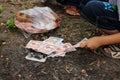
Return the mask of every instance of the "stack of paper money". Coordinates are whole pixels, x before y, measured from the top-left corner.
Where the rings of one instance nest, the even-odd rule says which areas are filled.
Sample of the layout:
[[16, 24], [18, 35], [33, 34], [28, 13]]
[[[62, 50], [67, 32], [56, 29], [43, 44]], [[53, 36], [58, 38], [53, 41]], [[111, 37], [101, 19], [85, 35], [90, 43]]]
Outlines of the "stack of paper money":
[[[37, 61], [44, 62], [47, 57], [52, 57], [65, 56], [65, 53], [73, 51], [77, 51], [76, 50], [72, 45], [73, 44], [67, 43], [63, 43], [62, 41], [64, 40], [62, 38], [54, 37], [49, 37], [49, 38], [43, 41], [30, 40], [26, 46], [25, 48], [38, 52], [40, 52], [36, 54], [41, 57], [37, 58], [35, 56], [35, 52], [33, 53], [34, 52], [30, 53], [30, 51], [26, 57], [26, 59]], [[39, 55], [46, 55], [46, 57], [42, 57]], [[41, 61], [42, 60], [44, 61]]]
[[[64, 40], [62, 38], [54, 37], [49, 37], [49, 38], [43, 41], [30, 40], [26, 46], [25, 49], [26, 47], [29, 51], [28, 54], [25, 58], [29, 60], [37, 61], [41, 62], [45, 62], [48, 57], [56, 57], [60, 56], [64, 57], [67, 52], [76, 51], [75, 47], [76, 48], [77, 46], [78, 48], [81, 42], [80, 40], [80, 42], [73, 46], [71, 43], [65, 43], [61, 42]], [[83, 41], [88, 40], [85, 38], [81, 41]]]

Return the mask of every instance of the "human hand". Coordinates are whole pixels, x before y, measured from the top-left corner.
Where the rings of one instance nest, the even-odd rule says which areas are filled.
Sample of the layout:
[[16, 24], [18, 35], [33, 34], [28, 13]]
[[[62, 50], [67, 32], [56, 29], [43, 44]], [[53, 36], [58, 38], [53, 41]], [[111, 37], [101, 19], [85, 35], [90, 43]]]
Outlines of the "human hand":
[[85, 48], [93, 50], [95, 50], [102, 45], [100, 44], [99, 40], [99, 37], [93, 37], [87, 40], [82, 42], [80, 45], [81, 48]]

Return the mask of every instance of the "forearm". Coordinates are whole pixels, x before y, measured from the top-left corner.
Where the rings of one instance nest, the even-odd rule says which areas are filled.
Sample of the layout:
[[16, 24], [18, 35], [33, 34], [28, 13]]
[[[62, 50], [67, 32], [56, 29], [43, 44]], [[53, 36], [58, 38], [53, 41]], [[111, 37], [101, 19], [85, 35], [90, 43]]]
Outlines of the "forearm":
[[120, 22], [120, 0], [117, 0], [117, 4], [118, 10], [119, 20]]
[[120, 33], [115, 34], [111, 35], [110, 35], [98, 37], [98, 42], [102, 45], [100, 46], [104, 45], [115, 44], [120, 43]]

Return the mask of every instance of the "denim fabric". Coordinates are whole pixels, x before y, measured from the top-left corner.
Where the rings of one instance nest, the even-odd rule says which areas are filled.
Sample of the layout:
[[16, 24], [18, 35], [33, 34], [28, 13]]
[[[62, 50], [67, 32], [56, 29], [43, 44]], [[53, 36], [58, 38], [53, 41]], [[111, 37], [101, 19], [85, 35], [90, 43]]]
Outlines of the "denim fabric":
[[108, 3], [109, 2], [97, 1], [91, 1], [87, 3], [83, 9], [82, 12], [81, 16], [85, 17], [85, 18], [97, 26], [101, 28], [107, 29], [110, 30], [115, 30], [116, 29], [120, 31], [120, 21], [118, 20], [118, 16], [117, 7], [112, 7], [114, 6]]
[[107, 29], [109, 30], [113, 30], [118, 29], [120, 32], [120, 23], [118, 15], [118, 10], [116, 5], [110, 5], [112, 4], [108, 3], [108, 0], [57, 0], [58, 2], [64, 5], [72, 5], [77, 7], [81, 9], [82, 9], [81, 16], [85, 18], [92, 23], [97, 26], [101, 28]]
[[[97, 0], [56, 0], [57, 2], [63, 5], [70, 5], [75, 6], [79, 8], [83, 8], [86, 4], [87, 2], [92, 1], [99, 1]], [[101, 1], [108, 1], [106, 0], [98, 0]]]
[[81, 8], [89, 1], [91, 0], [55, 0], [58, 2], [63, 5], [70, 5], [75, 6], [79, 8]]

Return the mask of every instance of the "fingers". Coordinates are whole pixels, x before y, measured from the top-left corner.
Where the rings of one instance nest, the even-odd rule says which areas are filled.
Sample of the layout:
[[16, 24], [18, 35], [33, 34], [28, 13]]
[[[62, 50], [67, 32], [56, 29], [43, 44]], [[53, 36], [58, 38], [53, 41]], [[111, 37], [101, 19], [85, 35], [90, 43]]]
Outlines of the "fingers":
[[83, 48], [87, 48], [87, 43], [88, 42], [84, 41], [82, 43], [81, 41], [80, 47]]
[[86, 49], [94, 51], [94, 50], [93, 46], [90, 45], [88, 41], [83, 41], [80, 45], [81, 48], [86, 48]]

